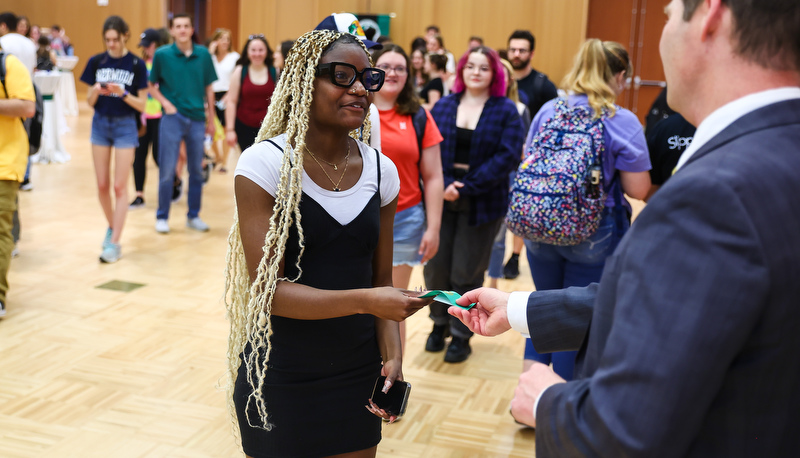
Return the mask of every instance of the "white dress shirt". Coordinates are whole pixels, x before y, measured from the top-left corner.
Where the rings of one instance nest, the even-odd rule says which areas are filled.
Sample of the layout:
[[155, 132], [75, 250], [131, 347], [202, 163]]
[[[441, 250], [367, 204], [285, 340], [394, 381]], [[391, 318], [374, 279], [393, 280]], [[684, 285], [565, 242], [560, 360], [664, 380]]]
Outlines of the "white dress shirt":
[[737, 120], [751, 112], [769, 105], [783, 101], [800, 98], [800, 87], [784, 87], [751, 94], [733, 101], [719, 108], [706, 117], [697, 128], [692, 143], [681, 156], [675, 170], [679, 170], [699, 149], [714, 137]]

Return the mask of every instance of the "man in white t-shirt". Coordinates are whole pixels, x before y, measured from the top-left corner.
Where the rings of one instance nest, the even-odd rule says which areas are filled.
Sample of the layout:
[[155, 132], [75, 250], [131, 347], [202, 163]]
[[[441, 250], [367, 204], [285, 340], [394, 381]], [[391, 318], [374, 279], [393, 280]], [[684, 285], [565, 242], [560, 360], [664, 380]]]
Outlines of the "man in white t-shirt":
[[31, 40], [15, 32], [17, 24], [17, 17], [14, 13], [8, 12], [0, 13], [0, 44], [6, 53], [13, 54], [19, 59], [32, 75], [36, 65], [36, 46]]

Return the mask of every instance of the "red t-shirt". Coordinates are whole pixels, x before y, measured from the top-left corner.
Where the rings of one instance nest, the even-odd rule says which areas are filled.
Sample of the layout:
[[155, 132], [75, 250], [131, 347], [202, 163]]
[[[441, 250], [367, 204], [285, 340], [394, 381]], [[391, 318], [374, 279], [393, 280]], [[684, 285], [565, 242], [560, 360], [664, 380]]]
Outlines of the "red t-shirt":
[[275, 83], [271, 77], [262, 85], [257, 85], [253, 84], [248, 73], [243, 82], [237, 108], [237, 113], [236, 117], [244, 124], [250, 127], [260, 127], [265, 116], [271, 101], [271, 97], [275, 88]]
[[[379, 110], [380, 117], [381, 145], [384, 154], [391, 159], [397, 168], [400, 180], [400, 190], [397, 209], [398, 212], [414, 206], [421, 202], [422, 194], [419, 183], [420, 177], [419, 162], [421, 153], [418, 149], [418, 143], [412, 120], [412, 115], [399, 115], [393, 107], [389, 110]], [[426, 110], [427, 122], [422, 143], [423, 149], [439, 144], [443, 139], [435, 122], [430, 113]]]

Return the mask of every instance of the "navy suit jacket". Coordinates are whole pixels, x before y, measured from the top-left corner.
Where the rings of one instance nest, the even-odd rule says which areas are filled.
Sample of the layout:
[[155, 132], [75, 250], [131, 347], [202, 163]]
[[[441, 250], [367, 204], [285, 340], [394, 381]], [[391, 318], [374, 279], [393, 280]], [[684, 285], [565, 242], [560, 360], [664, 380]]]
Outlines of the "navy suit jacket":
[[546, 389], [537, 408], [537, 456], [624, 456], [771, 457], [800, 455], [800, 217], [800, 99], [773, 104], [743, 116], [703, 146], [653, 197], [607, 263], [600, 283], [589, 287], [533, 293], [528, 301], [528, 320], [535, 349], [540, 352], [580, 349], [576, 362], [576, 380]]

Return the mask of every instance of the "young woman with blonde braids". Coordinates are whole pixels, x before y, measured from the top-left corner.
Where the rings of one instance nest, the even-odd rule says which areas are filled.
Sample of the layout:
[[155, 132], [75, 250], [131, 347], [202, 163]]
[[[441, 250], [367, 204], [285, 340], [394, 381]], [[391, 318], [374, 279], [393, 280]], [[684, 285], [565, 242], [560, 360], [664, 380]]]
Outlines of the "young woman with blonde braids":
[[228, 389], [230, 405], [237, 418], [244, 451], [249, 457], [318, 456], [374, 457], [380, 437], [381, 419], [395, 419], [367, 401], [378, 375], [387, 375], [387, 385], [402, 378], [402, 354], [397, 324], [430, 302], [392, 287], [392, 228], [399, 188], [398, 172], [390, 160], [354, 137], [360, 127], [369, 132], [367, 114], [372, 95], [383, 83], [384, 72], [372, 67], [366, 48], [355, 36], [320, 30], [309, 32], [298, 39], [289, 57], [256, 143], [242, 154], [236, 170], [235, 187], [237, 215], [229, 237], [228, 265], [226, 271], [226, 303], [230, 324]]

